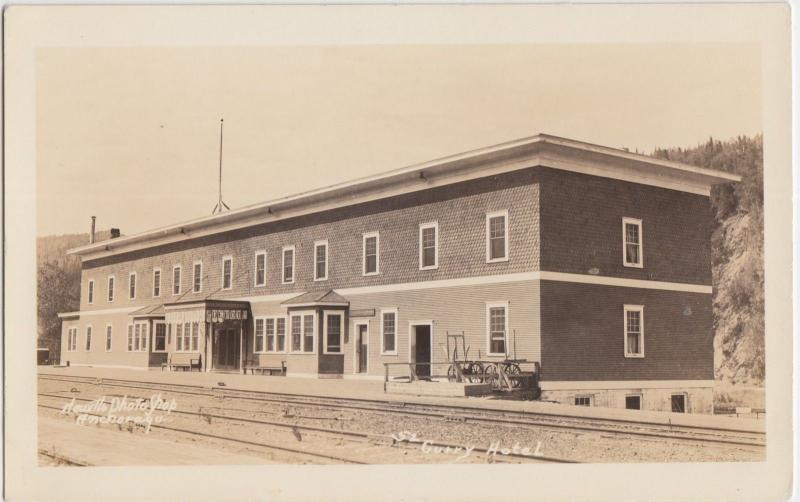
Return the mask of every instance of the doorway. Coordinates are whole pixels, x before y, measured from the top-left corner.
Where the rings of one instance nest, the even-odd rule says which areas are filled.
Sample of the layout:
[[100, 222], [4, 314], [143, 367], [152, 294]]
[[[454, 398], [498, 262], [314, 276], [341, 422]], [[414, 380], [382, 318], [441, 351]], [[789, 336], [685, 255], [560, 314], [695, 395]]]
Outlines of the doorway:
[[412, 362], [416, 363], [415, 368], [417, 377], [421, 379], [430, 379], [432, 374], [430, 365], [432, 357], [432, 323], [420, 323], [418, 324], [410, 323], [411, 341], [411, 356]]
[[356, 373], [361, 374], [366, 374], [368, 371], [368, 342], [369, 332], [367, 323], [355, 323], [356, 333], [356, 342], [355, 346], [356, 354]]
[[237, 329], [221, 327], [216, 329], [215, 334], [215, 347], [214, 354], [215, 364], [213, 368], [223, 370], [235, 370], [239, 368], [240, 337]]

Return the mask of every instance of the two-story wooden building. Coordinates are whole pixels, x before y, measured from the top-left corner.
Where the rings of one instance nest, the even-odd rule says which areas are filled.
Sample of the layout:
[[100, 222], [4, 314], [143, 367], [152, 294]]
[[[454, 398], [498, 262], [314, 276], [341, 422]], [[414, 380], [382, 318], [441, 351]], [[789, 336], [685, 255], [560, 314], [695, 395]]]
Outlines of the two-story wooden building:
[[196, 354], [204, 371], [242, 371], [246, 365], [279, 365], [285, 360], [289, 376], [382, 378], [385, 362], [446, 362], [446, 334], [463, 332], [472, 357], [493, 360], [511, 357], [540, 362], [542, 398], [575, 404], [670, 410], [678, 406], [693, 412], [709, 412], [714, 374], [711, 289], [711, 185], [739, 180], [738, 176], [547, 135], [539, 135], [138, 234], [93, 243], [68, 251], [82, 258], [81, 310], [63, 314], [62, 360], [74, 365], [157, 368], [173, 354]]

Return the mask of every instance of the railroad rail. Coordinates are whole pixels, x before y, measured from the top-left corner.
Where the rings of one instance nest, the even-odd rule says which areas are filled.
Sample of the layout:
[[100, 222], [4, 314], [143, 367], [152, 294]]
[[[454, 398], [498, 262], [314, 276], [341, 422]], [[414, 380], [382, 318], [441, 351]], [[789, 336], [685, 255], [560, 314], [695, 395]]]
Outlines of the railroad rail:
[[500, 425], [610, 434], [616, 437], [645, 438], [653, 440], [707, 444], [763, 451], [766, 447], [765, 434], [761, 432], [748, 432], [723, 427], [691, 426], [621, 419], [576, 417], [567, 415], [483, 408], [479, 409], [447, 404], [429, 404], [373, 399], [317, 396], [183, 384], [75, 376], [62, 376], [40, 375], [39, 379], [102, 386], [137, 389], [191, 395], [228, 398], [252, 401], [381, 413], [391, 413], [404, 415]]

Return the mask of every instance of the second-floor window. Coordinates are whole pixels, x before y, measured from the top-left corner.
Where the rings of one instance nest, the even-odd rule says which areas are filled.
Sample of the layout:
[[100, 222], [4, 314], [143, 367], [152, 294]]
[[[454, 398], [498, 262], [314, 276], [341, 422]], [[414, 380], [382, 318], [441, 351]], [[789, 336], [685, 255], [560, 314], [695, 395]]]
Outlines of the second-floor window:
[[500, 211], [487, 214], [486, 219], [486, 258], [487, 262], [508, 261], [508, 211]]
[[421, 270], [430, 269], [434, 269], [438, 267], [438, 222], [432, 222], [420, 225], [419, 230], [419, 267]]
[[181, 266], [177, 265], [173, 267], [173, 292], [172, 290], [173, 295], [179, 295], [181, 291]]
[[294, 264], [295, 246], [285, 246], [282, 251], [282, 283], [287, 284], [294, 282]]
[[161, 283], [161, 269], [154, 269], [153, 274], [153, 297], [160, 297]]
[[109, 276], [108, 279], [108, 289], [107, 300], [108, 302], [112, 302], [114, 301], [114, 297], [115, 277], [113, 276]]
[[222, 290], [232, 289], [232, 285], [233, 261], [231, 256], [223, 257], [222, 266]]
[[193, 263], [192, 291], [195, 293], [201, 292], [202, 288], [202, 262], [197, 261]]
[[94, 280], [90, 280], [88, 281], [88, 285], [87, 300], [88, 304], [92, 304], [93, 303], [94, 291]]
[[315, 250], [314, 255], [314, 261], [315, 265], [314, 272], [314, 281], [326, 280], [328, 275], [328, 241], [316, 241], [314, 247]]
[[255, 267], [254, 286], [264, 286], [266, 283], [266, 251], [257, 251], [255, 255]]
[[623, 218], [623, 251], [624, 265], [630, 267], [634, 267], [643, 268], [642, 224], [642, 220], [631, 218]]
[[136, 297], [136, 280], [137, 276], [135, 272], [133, 272], [129, 274], [129, 299], [135, 299]]
[[363, 234], [362, 253], [363, 251], [363, 275], [373, 275], [379, 273], [379, 232]]

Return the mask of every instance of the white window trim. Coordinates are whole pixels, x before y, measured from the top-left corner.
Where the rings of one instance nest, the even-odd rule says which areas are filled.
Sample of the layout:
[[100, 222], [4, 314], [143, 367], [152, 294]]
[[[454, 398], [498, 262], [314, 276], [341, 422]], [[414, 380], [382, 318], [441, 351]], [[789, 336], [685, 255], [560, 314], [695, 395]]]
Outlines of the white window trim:
[[683, 396], [684, 400], [684, 409], [683, 414], [689, 414], [689, 396], [687, 392], [671, 392], [670, 395], [670, 412], [675, 413], [682, 413], [680, 412], [672, 412], [671, 409], [672, 409], [671, 404], [672, 397], [677, 396]]
[[[116, 286], [116, 280], [115, 275], [109, 275], [107, 278], [107, 288], [106, 295], [107, 303], [113, 303], [116, 296], [115, 292]], [[113, 283], [113, 287], [108, 287], [112, 281]]]
[[[380, 233], [376, 231], [362, 234], [362, 275], [367, 276], [380, 275]], [[366, 240], [374, 237], [376, 240], [376, 270], [373, 272], [366, 272]]]
[[[203, 333], [201, 333], [203, 326], [203, 322], [197, 321], [184, 321], [176, 322], [175, 352], [188, 353], [199, 353], [200, 351], [201, 341], [203, 337]], [[188, 342], [189, 348], [187, 349], [185, 345], [182, 349], [178, 350], [177, 347], [177, 326], [179, 323], [182, 327], [181, 337], [184, 342]], [[192, 350], [191, 346], [192, 336], [192, 331], [195, 323], [198, 325], [198, 343], [197, 350]], [[187, 334], [186, 325], [189, 325], [188, 336]]]
[[[172, 296], [176, 296], [181, 294], [182, 284], [182, 265], [173, 265], [172, 269], [172, 273], [171, 288]], [[175, 288], [175, 272], [176, 268], [179, 272], [179, 279], [177, 284], [178, 288], [176, 293]]]
[[[398, 356], [399, 322], [399, 316], [397, 308], [384, 308], [380, 310], [380, 354], [383, 356]], [[395, 347], [393, 351], [386, 351], [384, 347], [384, 313], [394, 313], [395, 319], [394, 345]]]
[[[622, 233], [623, 263], [625, 267], [642, 268], [644, 260], [643, 255], [643, 233], [642, 220], [628, 217], [622, 217]], [[626, 241], [627, 236], [626, 229], [627, 224], [638, 225], [639, 245], [639, 263], [628, 262], [627, 258]]]
[[[623, 320], [624, 352], [624, 356], [627, 358], [644, 358], [645, 354], [645, 349], [644, 310], [644, 305], [632, 305], [626, 304], [624, 306]], [[629, 311], [638, 312], [640, 313], [640, 329], [639, 333], [640, 337], [640, 352], [636, 354], [628, 354], [628, 325], [627, 314]]]
[[[510, 239], [509, 214], [508, 210], [502, 210], [489, 213], [486, 214], [485, 224], [486, 228], [485, 232], [486, 262], [489, 263], [505, 262], [509, 261], [509, 243]], [[491, 258], [490, 219], [502, 216], [504, 219], [504, 226], [505, 230], [504, 241], [504, 257], [500, 258]]]
[[94, 297], [96, 292], [95, 289], [95, 282], [93, 278], [88, 280], [87, 285], [87, 304], [92, 305], [94, 302]]
[[[345, 321], [344, 310], [323, 310], [323, 354], [329, 354], [342, 355], [346, 352], [344, 351]], [[328, 317], [332, 315], [336, 315], [340, 316], [340, 342], [339, 346], [340, 348], [338, 352], [333, 352], [328, 350]]]
[[78, 327], [71, 327], [66, 330], [68, 330], [67, 351], [69, 352], [73, 352], [77, 351], [77, 343]]
[[[505, 357], [508, 351], [509, 337], [510, 316], [509, 301], [499, 301], [497, 302], [486, 302], [485, 310], [486, 324], [486, 354], [489, 356], [501, 356]], [[499, 353], [491, 352], [491, 325], [490, 308], [504, 307], [505, 311], [505, 324], [504, 328], [505, 334], [504, 344], [505, 352]]]
[[[643, 393], [630, 393], [625, 395], [626, 401], [628, 397], [638, 397], [639, 399], [639, 406], [638, 411], [640, 411], [644, 410], [644, 406]], [[625, 401], [625, 407], [622, 409], [629, 409], [627, 408], [627, 404]]]
[[[192, 276], [191, 291], [194, 293], [198, 293], [202, 292], [203, 288], [203, 264], [201, 260], [194, 260], [192, 266]], [[200, 281], [199, 282], [199, 288], [196, 292], [194, 289], [195, 279], [195, 271], [198, 264], [200, 266], [199, 277]]]
[[[254, 274], [253, 278], [254, 280], [254, 287], [265, 287], [267, 280], [267, 251], [262, 249], [255, 252], [254, 255]], [[258, 283], [258, 259], [260, 256], [264, 256], [264, 279], [262, 283]]]
[[[112, 352], [113, 348], [113, 326], [111, 323], [107, 323], [106, 326], [104, 344], [106, 353], [107, 352]], [[109, 333], [108, 331], [110, 327], [111, 329], [111, 334], [110, 341], [111, 343], [109, 345]]]
[[[234, 271], [234, 263], [232, 255], [226, 255], [222, 257], [221, 268], [221, 290], [225, 291], [233, 289]], [[226, 261], [230, 261], [230, 285], [226, 288], [224, 284], [225, 278], [224, 271], [225, 263]]]
[[[163, 287], [163, 275], [160, 267], [153, 268], [152, 279], [152, 297], [156, 298], [160, 297]], [[158, 284], [158, 294], [156, 294], [156, 282], [155, 280], [156, 272], [158, 272], [159, 279]]]
[[573, 405], [578, 406], [584, 406], [582, 405], [575, 404], [575, 400], [579, 399], [580, 398], [587, 398], [589, 401], [588, 407], [593, 407], [594, 405], [594, 396], [590, 394], [575, 394], [573, 397]]
[[[152, 345], [151, 352], [156, 353], [165, 353], [169, 351], [168, 336], [168, 324], [164, 321], [159, 320], [153, 322], [152, 333]], [[165, 325], [164, 340], [164, 350], [156, 350], [156, 334], [158, 325]]]
[[[287, 245], [282, 248], [281, 255], [281, 284], [292, 284], [295, 282], [296, 272], [296, 245]], [[285, 275], [285, 253], [288, 249], [292, 251], [292, 275], [291, 280], [287, 281]]]
[[[286, 350], [291, 354], [304, 355], [313, 355], [317, 354], [317, 346], [316, 342], [318, 337], [318, 320], [316, 310], [306, 310], [304, 311], [293, 311], [288, 314], [287, 319], [287, 331]], [[301, 316], [300, 345], [300, 350], [296, 351], [292, 350], [291, 345], [292, 328], [291, 323], [291, 318], [294, 316]], [[305, 316], [313, 314], [313, 347], [311, 351], [307, 352], [305, 350]]]
[[[138, 287], [139, 286], [138, 281], [137, 273], [136, 272], [132, 272], [130, 273], [129, 274], [129, 281], [128, 285], [129, 299], [131, 300], [135, 300], [136, 298]], [[133, 289], [133, 295], [130, 294], [131, 290], [131, 278], [134, 278]]]
[[359, 326], [366, 326], [366, 334], [367, 356], [366, 366], [367, 370], [362, 374], [369, 375], [369, 365], [370, 367], [369, 358], [370, 334], [370, 321], [368, 320], [362, 321], [360, 320], [353, 323], [354, 328], [352, 333], [353, 345], [354, 348], [353, 353], [353, 374], [359, 374], [359, 366], [360, 362], [358, 354], [359, 354], [358, 331]]
[[[84, 351], [87, 352], [91, 352], [92, 350], [92, 346], [94, 343], [94, 332], [93, 327], [91, 324], [87, 324], [89, 325], [86, 325], [84, 330], [85, 336], [84, 345]], [[87, 349], [86, 345], [86, 341], [90, 340], [89, 346]], [[87, 336], [86, 336], [89, 331], [90, 331], [92, 335], [91, 337]]]
[[[313, 267], [314, 267], [313, 274], [315, 282], [324, 281], [328, 280], [329, 251], [328, 240], [320, 240], [314, 242]], [[324, 245], [325, 251], [325, 277], [317, 277], [317, 248]]]
[[[279, 315], [273, 316], [259, 316], [254, 318], [253, 335], [254, 343], [253, 352], [256, 354], [283, 354], [288, 352], [289, 348], [289, 344], [287, 343], [289, 335], [289, 316]], [[264, 339], [263, 350], [259, 351], [255, 350], [255, 322], [258, 320], [262, 320], [264, 324]], [[274, 344], [275, 349], [271, 350], [271, 351], [267, 349], [267, 335], [266, 326], [267, 320], [273, 320], [275, 329], [274, 338], [275, 339]], [[284, 350], [277, 350], [278, 331], [277, 328], [279, 319], [284, 319]], [[301, 342], [301, 349], [302, 347], [302, 340]]]
[[[439, 230], [438, 221], [434, 221], [432, 222], [424, 223], [419, 225], [418, 245], [419, 251], [419, 270], [429, 270], [438, 269], [439, 263], [438, 259], [439, 243]], [[435, 228], [434, 255], [434, 265], [430, 266], [423, 266], [423, 230], [428, 229], [429, 228]]]

